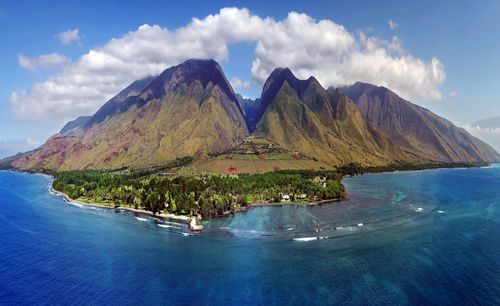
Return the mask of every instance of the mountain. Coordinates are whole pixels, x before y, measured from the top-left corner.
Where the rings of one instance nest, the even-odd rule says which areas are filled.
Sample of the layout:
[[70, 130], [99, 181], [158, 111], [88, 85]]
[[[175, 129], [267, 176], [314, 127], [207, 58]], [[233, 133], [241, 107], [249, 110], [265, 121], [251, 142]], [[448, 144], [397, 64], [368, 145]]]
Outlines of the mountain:
[[491, 146], [472, 136], [465, 130], [454, 125], [449, 121], [434, 114], [429, 110], [406, 101], [390, 90], [384, 87], [379, 87], [369, 84], [359, 82], [349, 87], [340, 88], [340, 91], [354, 101], [366, 121], [387, 134], [395, 144], [407, 153], [418, 157], [423, 160], [434, 162], [487, 162], [498, 161], [500, 156]]
[[496, 117], [480, 120], [471, 125], [473, 127], [478, 127], [482, 129], [500, 129], [500, 116]]
[[239, 94], [235, 94], [236, 97], [242, 109], [248, 129], [252, 131], [251, 127], [255, 127], [257, 118], [257, 113], [259, 109], [260, 101], [260, 99], [252, 100], [254, 99], [245, 98]]
[[49, 168], [54, 169], [113, 168], [125, 166], [152, 164], [159, 163], [185, 156], [203, 156], [208, 153], [222, 151], [240, 143], [248, 134], [242, 111], [233, 91], [219, 65], [214, 60], [189, 60], [179, 65], [168, 69], [159, 76], [133, 83], [126, 89], [105, 104], [81, 126], [73, 122], [70, 126], [77, 126], [81, 129], [80, 133], [56, 134], [37, 150], [26, 154], [12, 162], [13, 166], [23, 169]]
[[120, 92], [114, 97], [103, 105], [99, 110], [84, 123], [82, 127], [86, 129], [105, 120], [110, 116], [116, 113], [119, 108], [123, 102], [129, 98], [138, 96], [156, 77], [151, 76], [146, 78], [136, 81], [132, 83]]
[[83, 128], [85, 124], [91, 117], [92, 116], [80, 116], [75, 119], [66, 123], [60, 131], [59, 134], [64, 135], [68, 135], [76, 132], [76, 130], [81, 129]]
[[406, 157], [404, 153], [392, 145], [391, 140], [383, 133], [378, 131], [366, 123], [358, 109], [351, 100], [339, 92], [327, 92], [314, 77], [304, 80], [297, 79], [289, 69], [275, 69], [264, 84], [257, 122], [254, 134], [267, 138], [278, 143], [284, 147], [307, 155], [313, 158], [329, 162], [336, 165], [354, 162], [364, 165], [380, 165], [396, 162]]
[[150, 76], [132, 83], [107, 102], [92, 116], [80, 116], [73, 120], [68, 122], [61, 130], [59, 134], [68, 136], [69, 135], [76, 135], [87, 129], [97, 123], [104, 121], [109, 116], [113, 114], [119, 108], [120, 104], [128, 98], [139, 95], [156, 77]]
[[492, 147], [498, 151], [500, 151], [500, 116], [489, 118], [480, 120], [466, 127], [467, 131], [473, 135], [483, 140], [487, 141], [488, 144], [492, 145]]
[[[500, 160], [499, 154], [488, 145], [444, 119], [423, 108], [401, 98], [387, 88], [361, 83], [347, 87], [326, 89], [313, 77], [303, 80], [297, 79], [289, 68], [281, 68], [274, 70], [264, 84], [260, 98], [254, 101], [235, 94], [219, 65], [214, 60], [188, 60], [182, 64], [169, 68], [159, 75], [134, 82], [106, 103], [92, 116], [78, 118], [70, 122], [38, 149], [4, 160], [0, 164], [20, 169], [57, 169], [115, 168], [163, 163], [179, 157], [192, 156], [199, 160], [232, 166], [236, 154], [240, 154], [238, 162], [255, 163], [255, 159], [270, 161], [286, 154], [286, 165], [296, 166], [299, 160], [304, 165], [312, 161], [324, 165], [337, 166], [355, 162], [366, 167], [399, 163], [461, 162], [491, 162]], [[252, 152], [259, 151], [257, 142], [265, 144], [268, 155], [247, 156]], [[227, 152], [222, 157], [211, 159], [212, 153]], [[244, 146], [244, 153], [234, 153], [236, 148]]]

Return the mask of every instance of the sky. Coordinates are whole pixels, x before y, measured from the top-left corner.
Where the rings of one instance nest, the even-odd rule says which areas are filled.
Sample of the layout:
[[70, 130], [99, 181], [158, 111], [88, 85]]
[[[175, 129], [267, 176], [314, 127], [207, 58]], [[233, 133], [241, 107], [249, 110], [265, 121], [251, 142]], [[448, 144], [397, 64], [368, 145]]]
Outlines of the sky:
[[483, 130], [469, 126], [478, 120], [500, 115], [500, 18], [500, 1], [486, 0], [479, 5], [474, 1], [383, 1], [292, 1], [95, 1], [0, 1], [0, 84], [0, 157], [35, 148], [60, 129], [66, 122], [80, 115], [90, 115], [115, 94], [135, 80], [156, 74], [189, 58], [213, 58], [219, 62], [235, 90], [245, 97], [257, 98], [266, 78], [275, 67], [289, 67], [300, 79], [313, 75], [326, 87], [347, 85], [360, 81], [388, 87], [406, 99], [425, 107], [461, 126], [500, 149], [500, 129]]

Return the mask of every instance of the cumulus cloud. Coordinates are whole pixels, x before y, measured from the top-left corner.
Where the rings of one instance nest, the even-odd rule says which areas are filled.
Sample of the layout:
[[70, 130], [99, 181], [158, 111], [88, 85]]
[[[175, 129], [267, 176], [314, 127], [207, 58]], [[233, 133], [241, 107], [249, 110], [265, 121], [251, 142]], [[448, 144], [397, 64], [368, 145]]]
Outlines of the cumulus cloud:
[[389, 20], [389, 26], [391, 30], [395, 30], [398, 26], [398, 23], [392, 20]]
[[[443, 98], [438, 86], [445, 80], [445, 72], [442, 64], [436, 57], [427, 61], [407, 54], [397, 36], [388, 41], [361, 32], [353, 33], [331, 20], [316, 20], [305, 14], [290, 12], [284, 20], [256, 16], [246, 9], [224, 8], [218, 13], [201, 19], [195, 18], [186, 26], [175, 29], [169, 29], [154, 25], [144, 25], [89, 51], [78, 60], [68, 65], [59, 73], [48, 78], [46, 82], [34, 84], [30, 90], [18, 90], [11, 94], [10, 100], [15, 118], [38, 119], [58, 118], [66, 120], [78, 115], [90, 114], [120, 90], [134, 80], [156, 74], [189, 58], [213, 58], [220, 61], [229, 59], [229, 45], [242, 42], [255, 43], [255, 54], [251, 70], [253, 82], [260, 85], [276, 67], [289, 67], [298, 77], [305, 78], [314, 75], [325, 87], [347, 85], [359, 80], [389, 87], [406, 98], [433, 99]], [[238, 79], [231, 79], [234, 86], [245, 86], [249, 84]]]
[[313, 74], [325, 86], [334, 86], [351, 84], [357, 81], [362, 81], [388, 87], [406, 98], [413, 99], [442, 99], [439, 87], [446, 77], [443, 65], [436, 57], [427, 62], [406, 53], [399, 39], [393, 38], [390, 42], [371, 36], [367, 36], [363, 31], [355, 34], [349, 32], [344, 27], [329, 20], [316, 21], [307, 15], [291, 12], [286, 20], [276, 22], [272, 21], [266, 28], [267, 32], [257, 43], [256, 54], [252, 69], [254, 78], [262, 82], [276, 66], [288, 66], [300, 77], [305, 78]]
[[33, 58], [29, 58], [20, 53], [18, 56], [18, 62], [20, 66], [24, 69], [28, 70], [33, 71], [40, 69], [54, 69], [59, 68], [68, 64], [72, 61], [65, 56], [57, 53], [47, 54], [38, 56]]
[[56, 38], [60, 40], [64, 45], [70, 45], [74, 43], [81, 45], [81, 39], [79, 33], [79, 29], [77, 28], [75, 29], [69, 29], [56, 35]]
[[245, 81], [240, 79], [236, 77], [232, 77], [230, 81], [231, 85], [235, 91], [238, 91], [240, 89], [247, 89], [253, 86], [253, 85], [252, 81]]

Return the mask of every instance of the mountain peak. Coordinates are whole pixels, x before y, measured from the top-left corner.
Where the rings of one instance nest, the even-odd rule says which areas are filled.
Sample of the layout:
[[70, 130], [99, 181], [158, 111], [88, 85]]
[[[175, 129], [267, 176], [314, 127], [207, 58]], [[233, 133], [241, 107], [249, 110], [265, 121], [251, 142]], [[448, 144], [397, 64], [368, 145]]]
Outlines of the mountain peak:
[[[294, 92], [295, 92], [300, 99], [311, 84], [314, 84], [318, 90], [320, 88], [324, 90], [322, 86], [315, 77], [311, 76], [306, 80], [298, 79], [289, 68], [275, 68], [267, 79], [263, 87], [259, 108], [256, 114], [257, 116], [255, 122], [258, 122], [283, 86], [286, 82]], [[253, 130], [256, 126], [249, 126], [249, 130]]]
[[180, 87], [180, 86], [192, 84], [196, 80], [200, 82], [204, 88], [211, 82], [213, 86], [217, 85], [229, 96], [233, 96], [234, 93], [219, 64], [213, 59], [190, 59], [178, 65], [167, 69], [150, 85], [150, 92], [153, 96], [158, 97], [165, 95], [168, 92], [173, 91]]
[[278, 88], [279, 87], [286, 81], [290, 84], [290, 86], [294, 87], [293, 85], [298, 83], [300, 81], [295, 76], [292, 71], [288, 68], [284, 68], [280, 67], [282, 68], [277, 68], [273, 70], [273, 71], [269, 76], [266, 81], [263, 88], [262, 95], [271, 88], [271, 86], [275, 87], [277, 83]]

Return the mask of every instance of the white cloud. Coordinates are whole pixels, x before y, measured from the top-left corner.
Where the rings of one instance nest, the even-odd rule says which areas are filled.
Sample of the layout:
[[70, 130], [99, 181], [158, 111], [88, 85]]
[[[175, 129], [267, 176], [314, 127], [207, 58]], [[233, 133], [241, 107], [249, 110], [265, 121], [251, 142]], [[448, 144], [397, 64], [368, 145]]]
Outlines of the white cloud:
[[500, 152], [500, 128], [491, 128], [481, 127], [477, 125], [469, 125], [465, 126], [465, 128], [469, 133], [488, 143], [489, 144], [495, 149]]
[[471, 133], [483, 133], [498, 134], [500, 137], [500, 128], [480, 127], [482, 126], [476, 125], [468, 125], [464, 128]]
[[65, 56], [57, 53], [50, 53], [52, 54], [47, 54], [32, 58], [29, 58], [20, 53], [18, 56], [18, 62], [20, 66], [24, 69], [28, 70], [33, 71], [40, 69], [53, 69], [60, 68], [70, 63], [72, 61]]
[[253, 83], [250, 81], [245, 81], [240, 79], [236, 77], [232, 77], [230, 81], [231, 85], [235, 91], [238, 91], [240, 89], [247, 89], [253, 86]]
[[395, 30], [398, 26], [398, 23], [392, 20], [389, 20], [389, 26], [391, 30]]
[[451, 91], [448, 96], [449, 98], [453, 98], [457, 96], [457, 92], [455, 91]]
[[344, 27], [329, 20], [316, 21], [307, 15], [291, 12], [286, 20], [276, 22], [272, 21], [266, 28], [267, 33], [257, 42], [256, 55], [252, 69], [254, 78], [262, 82], [276, 66], [290, 67], [299, 77], [306, 78], [312, 74], [325, 86], [347, 85], [359, 81], [371, 83], [388, 87], [406, 98], [413, 99], [442, 99], [439, 87], [446, 77], [443, 65], [436, 57], [427, 62], [409, 54], [405, 51], [397, 37], [388, 42], [373, 36], [368, 36], [363, 32], [353, 34], [347, 31]]
[[41, 142], [31, 138], [21, 139], [7, 139], [0, 136], [0, 158], [2, 158], [16, 154], [20, 152], [25, 152], [36, 148], [40, 146]]
[[36, 146], [42, 144], [37, 140], [33, 139], [29, 137], [28, 138], [27, 137], [25, 141], [26, 143], [26, 144], [34, 146]]
[[75, 44], [81, 45], [81, 39], [79, 35], [79, 29], [77, 28], [73, 30], [69, 29], [56, 35], [56, 38], [60, 40], [64, 45], [70, 45], [73, 43], [77, 43]]
[[[252, 65], [252, 79], [260, 85], [276, 67], [289, 67], [298, 77], [306, 78], [314, 74], [325, 87], [351, 84], [358, 80], [388, 87], [407, 98], [438, 99], [442, 97], [439, 86], [445, 79], [444, 67], [436, 57], [426, 61], [407, 54], [397, 36], [388, 41], [361, 32], [354, 34], [331, 20], [315, 20], [308, 15], [290, 12], [285, 20], [276, 20], [255, 15], [246, 9], [224, 8], [217, 14], [208, 16], [202, 19], [194, 18], [186, 26], [175, 29], [168, 29], [153, 25], [145, 25], [118, 38], [114, 38], [101, 47], [92, 49], [78, 60], [44, 82], [34, 84], [30, 90], [20, 90], [12, 93], [10, 99], [14, 117], [22, 119], [51, 119], [58, 118], [61, 122], [79, 115], [91, 114], [108, 99], [134, 80], [158, 73], [189, 58], [213, 58], [220, 61], [229, 59], [229, 45], [241, 42], [256, 43], [255, 56]], [[246, 86], [246, 82], [234, 80], [234, 86]]]

